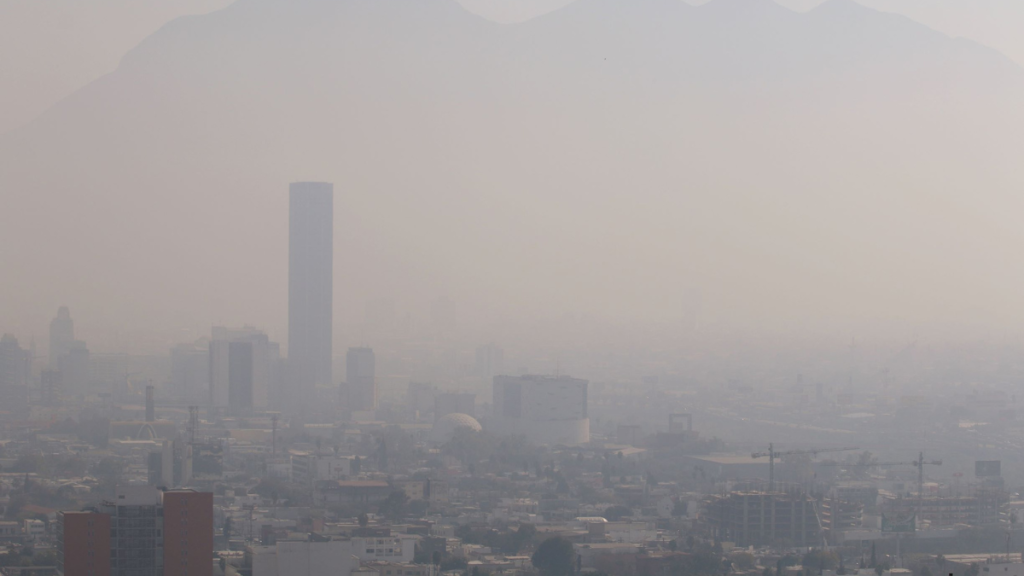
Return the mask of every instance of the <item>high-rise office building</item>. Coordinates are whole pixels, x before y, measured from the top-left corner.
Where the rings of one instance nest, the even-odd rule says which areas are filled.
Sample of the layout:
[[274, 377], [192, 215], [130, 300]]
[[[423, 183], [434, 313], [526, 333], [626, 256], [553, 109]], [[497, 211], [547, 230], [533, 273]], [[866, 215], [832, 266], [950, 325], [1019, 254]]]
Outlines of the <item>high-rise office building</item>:
[[333, 183], [300, 182], [290, 184], [289, 239], [289, 322], [288, 353], [289, 363], [302, 401], [309, 402], [313, 397], [313, 389], [317, 386], [332, 386], [333, 272]]
[[77, 340], [72, 343], [67, 353], [58, 358], [58, 369], [61, 373], [62, 384], [65, 393], [71, 395], [79, 395], [87, 392], [90, 384], [91, 354], [84, 342]]
[[51, 322], [49, 330], [49, 366], [52, 368], [58, 368], [58, 363], [60, 358], [68, 354], [75, 342], [74, 333], [74, 324], [67, 306], [61, 306], [58, 310], [57, 316]]
[[5, 334], [0, 339], [0, 411], [21, 418], [28, 406], [29, 392], [29, 382], [31, 374], [31, 353], [20, 346], [18, 341], [13, 335]]
[[347, 353], [346, 362], [347, 404], [344, 408], [349, 411], [371, 411], [377, 409], [377, 391], [375, 373], [375, 354], [371, 348], [350, 348]]
[[180, 439], [164, 440], [161, 450], [157, 452], [151, 452], [148, 456], [148, 470], [149, 484], [166, 488], [173, 488], [187, 485], [193, 478], [193, 456], [192, 445]]
[[[150, 486], [133, 486], [119, 489], [115, 502], [100, 507], [100, 511], [111, 517], [110, 545], [111, 568], [110, 572], [111, 576], [159, 576], [162, 571], [163, 558], [162, 549], [162, 540], [164, 520], [160, 512], [161, 494], [157, 488]], [[71, 540], [65, 533], [65, 543]]]
[[16, 338], [9, 334], [4, 334], [0, 339], [0, 387], [24, 387], [28, 386], [31, 370], [31, 356], [29, 351], [22, 348]]
[[121, 488], [114, 502], [105, 502], [96, 511], [62, 512], [58, 515], [58, 571], [66, 576], [211, 576], [213, 565], [213, 493], [201, 493], [190, 490], [162, 491], [150, 486]]
[[214, 539], [213, 494], [208, 492], [197, 492], [189, 490], [164, 492], [163, 497], [164, 539], [163, 544], [163, 576], [212, 576], [213, 543]]
[[529, 375], [520, 377], [496, 376], [493, 381], [493, 416], [488, 422], [489, 431], [502, 435], [524, 435], [533, 443], [555, 445], [577, 445], [589, 442], [588, 391], [588, 381], [564, 376], [538, 376]]
[[228, 386], [228, 406], [236, 410], [242, 410], [253, 407], [253, 342], [236, 341], [229, 343], [228, 360], [229, 371]]
[[491, 343], [476, 349], [475, 362], [475, 368], [477, 375], [482, 377], [490, 381], [495, 376], [501, 375], [504, 370], [504, 350], [493, 343]]
[[176, 345], [170, 352], [171, 371], [170, 384], [170, 394], [179, 402], [198, 405], [208, 402], [210, 392], [209, 343], [204, 341], [198, 341], [194, 343]]
[[254, 328], [231, 329], [220, 327], [214, 327], [209, 347], [209, 361], [210, 403], [216, 407], [225, 407], [242, 412], [254, 409], [263, 409], [267, 407], [277, 347], [270, 342], [266, 334]]

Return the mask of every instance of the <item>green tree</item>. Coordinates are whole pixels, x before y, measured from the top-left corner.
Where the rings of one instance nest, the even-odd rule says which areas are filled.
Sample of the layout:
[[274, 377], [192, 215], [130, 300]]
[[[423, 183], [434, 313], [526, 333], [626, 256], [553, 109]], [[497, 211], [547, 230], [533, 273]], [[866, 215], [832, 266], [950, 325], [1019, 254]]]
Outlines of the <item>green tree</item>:
[[509, 553], [516, 554], [525, 547], [532, 543], [537, 533], [537, 528], [532, 524], [524, 523], [519, 525], [518, 529], [514, 533], [510, 534], [509, 542], [506, 548]]
[[403, 490], [394, 490], [379, 506], [379, 511], [382, 515], [391, 520], [397, 520], [402, 518], [405, 514], [409, 498]]
[[428, 501], [420, 499], [409, 501], [407, 508], [408, 508], [408, 515], [412, 517], [421, 518], [426, 515], [429, 508], [429, 503]]
[[57, 554], [55, 550], [49, 550], [35, 554], [32, 558], [32, 566], [56, 566], [57, 562]]
[[683, 501], [676, 501], [673, 506], [671, 514], [673, 516], [678, 517], [687, 515], [688, 512], [687, 507], [687, 503]]
[[819, 571], [835, 569], [839, 564], [839, 555], [834, 551], [816, 550], [812, 550], [803, 556], [802, 564], [805, 568], [818, 570]]
[[689, 576], [718, 576], [722, 574], [725, 567], [725, 562], [720, 554], [706, 548], [692, 554], [688, 559], [687, 569], [683, 572]]
[[575, 561], [575, 554], [572, 543], [561, 537], [552, 537], [542, 542], [532, 556], [532, 565], [538, 569], [542, 576], [570, 576], [574, 573]]
[[443, 560], [440, 564], [440, 570], [444, 572], [456, 570], [463, 570], [467, 568], [468, 564], [467, 560], [464, 558], [456, 557], [452, 556]]

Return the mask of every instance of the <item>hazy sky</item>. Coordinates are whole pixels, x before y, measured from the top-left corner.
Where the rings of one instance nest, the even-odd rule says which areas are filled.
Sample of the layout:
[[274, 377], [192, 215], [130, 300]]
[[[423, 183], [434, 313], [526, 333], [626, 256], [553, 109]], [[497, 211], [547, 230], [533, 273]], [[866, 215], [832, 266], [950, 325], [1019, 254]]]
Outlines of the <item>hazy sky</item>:
[[[461, 319], [476, 321], [483, 342], [507, 333], [499, 323], [571, 316], [692, 325], [783, 328], [974, 323], [980, 326], [1024, 326], [1021, 212], [1024, 70], [991, 50], [949, 39], [907, 19], [879, 14], [844, 0], [806, 15], [764, 5], [771, 0], [726, 0], [698, 10], [667, 0], [588, 0], [561, 13], [519, 25], [496, 26], [440, 0], [248, 0], [228, 10], [180, 21], [151, 36], [166, 20], [222, 8], [227, 0], [0, 1], [0, 129], [24, 124], [62, 98], [76, 93], [30, 128], [0, 134], [0, 263], [18, 281], [0, 283], [0, 330], [39, 340], [58, 305], [69, 304], [84, 337], [101, 351], [142, 343], [142, 332], [164, 332], [148, 351], [207, 332], [210, 325], [254, 323], [281, 340], [286, 325], [287, 184], [298, 179], [336, 183], [336, 343], [363, 339], [360, 326], [368, 301], [387, 298], [420, 323], [440, 295], [458, 301]], [[1024, 20], [1019, 1], [863, 0], [902, 11], [949, 34], [967, 34], [1012, 54], [1014, 45], [998, 32]], [[460, 0], [493, 20], [514, 22], [557, 7], [565, 0]], [[813, 8], [807, 1], [787, 0], [795, 11]]]
[[[101, 75], [115, 69], [122, 55], [166, 22], [180, 16], [210, 12], [232, 4], [228, 0], [0, 0], [0, 133], [29, 121], [57, 101]], [[859, 0], [861, 4], [881, 10], [900, 13], [952, 36], [963, 36], [983, 43], [1024, 64], [1024, 37], [1019, 32], [1024, 23], [1024, 0]], [[572, 0], [459, 0], [463, 5], [480, 14], [496, 20], [511, 21], [522, 20], [569, 3]], [[823, 0], [779, 0], [780, 4], [796, 10], [808, 10]], [[689, 0], [693, 4], [703, 4], [707, 0]]]

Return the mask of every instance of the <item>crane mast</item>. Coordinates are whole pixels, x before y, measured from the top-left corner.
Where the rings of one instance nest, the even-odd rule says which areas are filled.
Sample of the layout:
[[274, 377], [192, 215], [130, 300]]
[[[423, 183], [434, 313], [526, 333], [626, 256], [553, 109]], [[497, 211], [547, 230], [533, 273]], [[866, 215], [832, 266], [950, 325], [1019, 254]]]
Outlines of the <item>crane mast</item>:
[[768, 452], [753, 453], [751, 457], [755, 459], [767, 456], [769, 459], [769, 492], [775, 492], [774, 468], [776, 457], [795, 455], [816, 455], [820, 453], [838, 452], [858, 450], [858, 447], [828, 448], [797, 450], [792, 450], [779, 452], [774, 450], [774, 444], [770, 443]]

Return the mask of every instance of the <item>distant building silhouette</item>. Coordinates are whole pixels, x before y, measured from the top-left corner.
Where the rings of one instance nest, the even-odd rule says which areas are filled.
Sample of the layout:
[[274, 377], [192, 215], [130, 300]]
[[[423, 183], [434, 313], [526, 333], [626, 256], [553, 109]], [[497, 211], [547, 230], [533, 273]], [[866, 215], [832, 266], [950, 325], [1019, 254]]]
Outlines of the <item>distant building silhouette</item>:
[[588, 381], [564, 376], [540, 376], [529, 375], [520, 377], [496, 376], [493, 381], [493, 416], [488, 422], [489, 431], [501, 435], [523, 435], [536, 444], [563, 445], [579, 445], [589, 441], [588, 392]]
[[375, 354], [371, 348], [349, 348], [346, 358], [347, 405], [343, 407], [349, 411], [371, 411], [377, 409], [377, 390], [375, 374]]
[[71, 350], [75, 343], [74, 332], [74, 324], [67, 306], [61, 306], [58, 310], [57, 316], [51, 321], [49, 331], [49, 366], [52, 368], [58, 368], [60, 359], [70, 353]]
[[491, 343], [476, 349], [475, 369], [478, 376], [485, 378], [489, 381], [495, 376], [503, 374], [504, 368], [504, 351], [493, 343]]
[[209, 342], [199, 341], [191, 344], [180, 344], [171, 349], [170, 356], [171, 365], [170, 392], [178, 400], [189, 404], [202, 405], [208, 401], [210, 388], [210, 363]]
[[316, 386], [332, 386], [333, 272], [333, 183], [301, 182], [290, 184], [289, 243], [289, 294], [288, 359], [298, 389], [292, 393], [298, 393], [302, 402], [310, 402], [313, 398], [313, 391]]
[[86, 342], [74, 338], [74, 324], [67, 306], [61, 306], [58, 310], [57, 316], [50, 322], [49, 337], [49, 369], [60, 371], [60, 383], [63, 392], [72, 395], [85, 393], [90, 382], [90, 355]]
[[471, 416], [475, 416], [475, 412], [476, 394], [465, 392], [446, 392], [435, 395], [435, 401], [434, 416], [436, 421], [447, 415], [459, 413]]
[[61, 374], [61, 380], [64, 392], [70, 395], [78, 395], [87, 393], [90, 382], [91, 367], [90, 352], [85, 343], [77, 339], [71, 346], [69, 351], [58, 359], [57, 367]]
[[274, 366], [279, 353], [277, 345], [269, 341], [266, 334], [254, 328], [229, 329], [215, 326], [209, 348], [209, 396], [211, 405], [215, 407], [227, 407], [237, 414], [257, 409], [265, 409], [268, 405], [269, 391], [274, 375]]
[[31, 353], [20, 346], [18, 341], [13, 335], [5, 334], [0, 339], [0, 411], [6, 412], [10, 415], [20, 417], [28, 407], [29, 381], [31, 374]]

